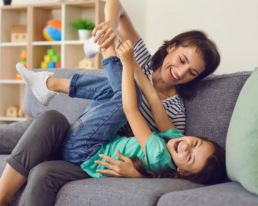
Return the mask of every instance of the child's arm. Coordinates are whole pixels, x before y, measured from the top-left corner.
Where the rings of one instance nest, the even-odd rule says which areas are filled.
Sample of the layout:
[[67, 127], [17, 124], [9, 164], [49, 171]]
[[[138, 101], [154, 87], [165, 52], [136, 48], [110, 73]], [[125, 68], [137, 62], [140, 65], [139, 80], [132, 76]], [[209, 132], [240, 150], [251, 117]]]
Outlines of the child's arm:
[[174, 124], [171, 122], [168, 116], [162, 103], [161, 102], [155, 89], [151, 83], [147, 78], [140, 67], [136, 60], [134, 58], [134, 71], [135, 79], [137, 83], [147, 100], [151, 108], [152, 113], [156, 124], [158, 128], [159, 132], [163, 133], [169, 129], [175, 128]]
[[123, 65], [122, 84], [122, 96], [123, 108], [126, 116], [134, 134], [139, 144], [144, 152], [145, 152], [145, 146], [149, 137], [152, 133], [142, 115], [138, 109], [137, 104], [137, 99], [135, 87], [134, 76], [134, 72], [133, 61], [134, 57], [133, 46], [131, 41], [127, 41], [122, 44], [121, 44], [117, 50], [118, 55]]

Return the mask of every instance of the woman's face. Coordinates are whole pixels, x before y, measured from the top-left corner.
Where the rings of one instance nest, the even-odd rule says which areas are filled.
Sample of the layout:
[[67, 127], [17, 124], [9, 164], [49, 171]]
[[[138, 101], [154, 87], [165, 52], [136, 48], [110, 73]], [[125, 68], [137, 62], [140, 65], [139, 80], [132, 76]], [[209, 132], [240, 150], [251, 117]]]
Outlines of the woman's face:
[[173, 85], [181, 84], [189, 82], [199, 76], [205, 69], [205, 62], [204, 62], [202, 53], [196, 51], [196, 47], [184, 47], [180, 46], [176, 48], [175, 44], [168, 46], [167, 51], [168, 53], [164, 60], [162, 65], [160, 69], [161, 77], [164, 82], [168, 84]]
[[209, 157], [214, 153], [215, 149], [212, 143], [209, 142], [193, 136], [185, 136], [180, 138], [174, 139], [170, 139], [167, 144], [168, 149], [171, 155], [174, 162], [178, 168], [178, 170], [191, 172], [192, 173], [198, 173], [203, 167], [208, 158]]

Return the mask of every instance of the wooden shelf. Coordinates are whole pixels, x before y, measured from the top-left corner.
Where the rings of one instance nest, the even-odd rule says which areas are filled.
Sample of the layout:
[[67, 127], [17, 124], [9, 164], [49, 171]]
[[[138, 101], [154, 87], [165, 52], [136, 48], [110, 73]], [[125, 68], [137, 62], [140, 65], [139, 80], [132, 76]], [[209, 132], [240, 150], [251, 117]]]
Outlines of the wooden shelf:
[[45, 45], [51, 45], [49, 46], [54, 45], [60, 45], [63, 43], [60, 41], [39, 41], [37, 42], [33, 42], [32, 45], [38, 45], [36, 46]]
[[6, 43], [0, 43], [0, 47], [7, 47], [22, 46], [27, 46], [28, 43], [26, 42], [19, 42], [15, 43], [10, 42]]
[[[53, 3], [35, 4], [11, 6], [4, 6], [0, 7], [0, 97], [1, 101], [0, 108], [0, 121], [21, 121], [25, 118], [12, 118], [12, 119], [4, 117], [6, 108], [12, 105], [18, 105], [22, 106], [24, 99], [25, 85], [24, 81], [19, 81], [15, 80], [17, 72], [15, 67], [20, 58], [20, 56], [23, 50], [27, 50], [27, 68], [30, 70], [40, 68], [44, 57], [47, 53], [47, 50], [51, 48], [56, 50], [60, 58], [62, 68], [74, 68], [80, 61], [86, 57], [83, 50], [84, 41], [79, 41], [78, 33], [75, 29], [71, 27], [71, 23], [80, 18], [91, 20], [97, 25], [104, 21], [104, 10], [105, 2], [98, 0], [86, 0], [88, 1], [57, 2]], [[62, 32], [61, 41], [46, 41], [43, 36], [42, 31], [47, 21], [54, 20], [62, 20]], [[11, 43], [11, 29], [13, 25], [27, 25], [27, 42]], [[93, 63], [93, 68], [103, 68], [101, 63], [102, 57], [101, 55], [97, 55], [94, 59], [90, 59]]]
[[0, 84], [24, 84], [26, 83], [22, 80], [0, 80]]
[[21, 118], [7, 117], [0, 117], [0, 121], [11, 121], [9, 122], [22, 121], [27, 120], [27, 118]]

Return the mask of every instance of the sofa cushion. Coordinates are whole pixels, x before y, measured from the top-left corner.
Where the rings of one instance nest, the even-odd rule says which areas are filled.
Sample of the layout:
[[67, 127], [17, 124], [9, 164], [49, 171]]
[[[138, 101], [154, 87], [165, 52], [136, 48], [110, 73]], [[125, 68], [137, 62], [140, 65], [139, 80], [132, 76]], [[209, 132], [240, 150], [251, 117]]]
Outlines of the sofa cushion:
[[[43, 106], [36, 98], [33, 94], [31, 90], [27, 85], [25, 91], [24, 109], [24, 113], [29, 116], [33, 118], [40, 112], [53, 109], [58, 111], [65, 115], [69, 122], [72, 123], [82, 114], [90, 103], [92, 101], [84, 99], [72, 98], [71, 98], [66, 94], [61, 93], [57, 96], [51, 100], [48, 106]], [[74, 73], [78, 73], [82, 74], [83, 73], [100, 76], [105, 76], [105, 71], [101, 69], [49, 69], [49, 71], [54, 72], [53, 78], [54, 77], [58, 78], [71, 79]], [[46, 69], [35, 69], [34, 72], [46, 71]]]
[[258, 200], [257, 196], [252, 194], [247, 191], [238, 183], [234, 182], [226, 183], [206, 187], [198, 188], [192, 190], [178, 191], [168, 193], [162, 196], [159, 200], [157, 206], [170, 206], [174, 205], [179, 206], [219, 206], [258, 206]]
[[229, 127], [227, 136], [226, 149], [226, 161], [227, 171], [228, 175], [231, 180], [239, 182], [249, 191], [257, 195], [258, 195], [258, 159], [257, 161], [258, 153], [258, 126], [257, 128], [258, 120], [258, 68], [256, 68], [250, 77], [246, 82], [240, 94], [235, 107]]
[[31, 123], [32, 122], [32, 118], [31, 120], [22, 121], [9, 124], [4, 124], [0, 125], [0, 154], [10, 154], [13, 149], [16, 145], [18, 141], [19, 141], [21, 137], [27, 129]]
[[212, 75], [203, 80], [198, 83], [196, 97], [191, 100], [185, 100], [185, 104], [187, 116], [186, 121], [186, 130], [185, 135], [200, 136], [205, 137], [216, 142], [225, 148], [226, 135], [233, 110], [240, 91], [248, 77], [250, 76], [251, 72], [238, 72], [238, 73], [219, 75]]
[[157, 204], [159, 198], [164, 194], [168, 192], [191, 189], [196, 188], [203, 187], [203, 185], [192, 183], [186, 180], [170, 179], [138, 179], [116, 178], [93, 178], [89, 179], [71, 182], [63, 186], [57, 195], [55, 206], [66, 206], [70, 205], [77, 206], [83, 205], [106, 206], [113, 206], [117, 205], [122, 206], [133, 206], [137, 205], [146, 206], [153, 206]]

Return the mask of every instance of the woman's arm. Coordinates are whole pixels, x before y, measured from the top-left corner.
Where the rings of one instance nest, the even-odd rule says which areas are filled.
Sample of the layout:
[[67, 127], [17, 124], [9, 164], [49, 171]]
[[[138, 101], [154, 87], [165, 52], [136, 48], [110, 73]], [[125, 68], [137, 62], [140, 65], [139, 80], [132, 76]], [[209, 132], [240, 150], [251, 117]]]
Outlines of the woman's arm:
[[137, 104], [137, 98], [135, 85], [134, 78], [134, 70], [133, 61], [134, 57], [133, 46], [131, 41], [127, 41], [122, 44], [121, 44], [117, 50], [118, 55], [123, 65], [122, 82], [122, 96], [123, 108], [128, 121], [135, 136], [139, 144], [144, 152], [145, 152], [145, 146], [149, 137], [152, 133], [147, 124], [145, 120], [139, 110]]
[[[140, 37], [134, 28], [132, 23], [129, 17], [124, 9], [121, 4], [119, 0], [107, 0], [105, 6], [105, 22], [104, 22], [100, 24], [95, 27], [92, 33], [95, 37], [94, 40], [96, 43], [99, 39], [99, 42], [100, 48], [107, 48], [114, 43], [115, 38], [117, 33], [122, 41], [130, 40], [131, 41], [133, 45], [138, 41]], [[101, 30], [97, 35], [96, 34], [97, 30]]]
[[134, 73], [135, 79], [138, 85], [142, 91], [148, 102], [150, 106], [155, 122], [159, 131], [159, 132], [163, 133], [169, 129], [175, 128], [174, 124], [171, 122], [168, 116], [162, 103], [161, 102], [155, 89], [151, 83], [147, 78], [138, 64], [134, 58]]

